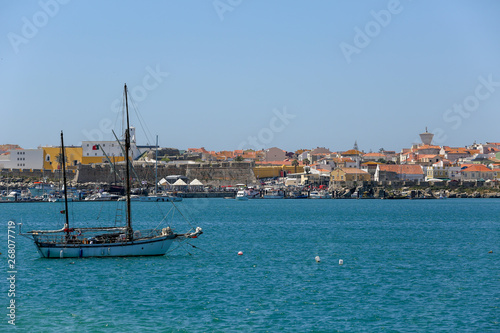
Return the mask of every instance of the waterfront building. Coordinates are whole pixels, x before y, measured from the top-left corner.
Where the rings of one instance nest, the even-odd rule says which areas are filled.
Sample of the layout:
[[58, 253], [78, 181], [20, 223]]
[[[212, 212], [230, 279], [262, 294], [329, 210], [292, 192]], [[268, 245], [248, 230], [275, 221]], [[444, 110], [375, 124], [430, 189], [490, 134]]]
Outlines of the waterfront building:
[[40, 170], [43, 166], [43, 149], [10, 149], [4, 154], [0, 156], [0, 169], [4, 168], [7, 169], [19, 169], [26, 170], [35, 169]]
[[[60, 155], [61, 153], [61, 148], [58, 146], [48, 146], [40, 148], [43, 150], [43, 169], [48, 170], [57, 170], [62, 168]], [[65, 148], [66, 164], [69, 169], [74, 169], [78, 164], [82, 164], [82, 147], [66, 146]]]
[[361, 164], [361, 169], [369, 173], [372, 179], [374, 179], [375, 173], [377, 169], [377, 166], [383, 163], [370, 161]]
[[382, 181], [405, 180], [424, 180], [424, 171], [421, 165], [403, 164], [398, 165], [392, 164], [381, 164], [377, 166], [374, 178], [375, 181]]
[[339, 181], [370, 181], [371, 177], [370, 173], [361, 169], [355, 168], [349, 168], [343, 167], [345, 168], [337, 168], [332, 171], [330, 175], [330, 182]]
[[277, 161], [275, 162], [257, 162], [253, 170], [254, 174], [257, 179], [262, 178], [266, 178], [283, 177], [287, 174], [292, 173], [300, 173], [304, 172], [304, 165], [295, 166], [297, 167], [291, 165], [292, 161]]
[[[82, 141], [82, 155], [81, 162], [82, 164], [105, 163], [112, 162], [112, 163], [124, 161], [125, 159], [123, 152], [124, 141], [116, 142], [118, 141]], [[134, 160], [140, 157], [141, 153], [136, 144], [135, 128], [131, 126], [130, 131], [131, 159]]]
[[491, 180], [498, 179], [499, 171], [493, 170], [482, 164], [474, 165], [465, 167], [461, 172], [462, 176], [462, 180]]
[[461, 174], [462, 168], [459, 166], [452, 166], [449, 161], [442, 161], [435, 163], [426, 169], [426, 175], [425, 180], [433, 179], [450, 180], [461, 180]]

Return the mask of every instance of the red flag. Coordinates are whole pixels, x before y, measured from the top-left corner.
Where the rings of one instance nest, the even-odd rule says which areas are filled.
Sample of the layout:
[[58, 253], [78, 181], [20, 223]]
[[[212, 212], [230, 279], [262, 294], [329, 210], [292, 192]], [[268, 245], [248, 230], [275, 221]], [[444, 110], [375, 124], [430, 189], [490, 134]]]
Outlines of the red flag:
[[65, 214], [65, 210], [61, 210], [60, 212], [61, 214]]
[[99, 149], [99, 145], [93, 145], [92, 150], [98, 150]]

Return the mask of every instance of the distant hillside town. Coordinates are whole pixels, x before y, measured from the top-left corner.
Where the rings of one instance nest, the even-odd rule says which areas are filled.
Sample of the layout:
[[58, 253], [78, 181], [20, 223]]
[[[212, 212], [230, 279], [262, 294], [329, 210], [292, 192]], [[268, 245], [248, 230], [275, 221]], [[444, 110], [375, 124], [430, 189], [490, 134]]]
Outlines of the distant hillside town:
[[[131, 128], [133, 160], [144, 163], [154, 163], [179, 165], [186, 164], [232, 162], [251, 162], [256, 179], [279, 177], [286, 177], [286, 185], [304, 185], [316, 179], [327, 178], [325, 181], [337, 182], [358, 180], [369, 181], [413, 180], [428, 181], [452, 181], [457, 180], [476, 181], [500, 181], [500, 142], [474, 143], [466, 147], [437, 146], [432, 144], [433, 134], [426, 131], [420, 135], [421, 142], [399, 152], [381, 149], [377, 152], [365, 152], [359, 149], [355, 141], [353, 149], [332, 152], [328, 148], [320, 147], [313, 149], [300, 149], [294, 152], [289, 152], [276, 147], [260, 150], [209, 151], [203, 147], [184, 150], [172, 148], [157, 148], [150, 146], [137, 146], [135, 136], [135, 129]], [[57, 170], [61, 168], [60, 147], [39, 147], [35, 149], [24, 149], [14, 144], [0, 145], [0, 169], [17, 170]], [[110, 164], [124, 161], [122, 146], [118, 141], [83, 141], [81, 146], [66, 147], [67, 165], [69, 169], [77, 169], [79, 165]]]

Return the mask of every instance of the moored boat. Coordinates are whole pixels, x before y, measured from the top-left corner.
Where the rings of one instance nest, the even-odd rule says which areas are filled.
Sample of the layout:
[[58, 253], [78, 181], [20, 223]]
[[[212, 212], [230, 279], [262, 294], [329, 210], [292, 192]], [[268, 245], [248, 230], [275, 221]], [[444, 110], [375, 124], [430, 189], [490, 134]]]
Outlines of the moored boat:
[[[174, 240], [196, 238], [204, 232], [198, 227], [194, 230], [183, 233], [176, 233], [169, 227], [141, 230], [134, 230], [132, 226], [131, 193], [129, 157], [130, 145], [130, 129], [128, 111], [127, 88], [125, 84], [124, 89], [124, 96], [126, 111], [126, 122], [127, 128], [125, 132], [125, 163], [126, 217], [126, 225], [122, 226], [94, 227], [74, 227], [70, 224], [68, 210], [68, 198], [67, 191], [63, 191], [65, 208], [61, 213], [65, 213], [65, 223], [61, 229], [53, 230], [33, 230], [21, 235], [28, 237], [32, 239], [41, 257], [46, 258], [109, 257], [134, 256], [156, 256], [165, 254]], [[63, 135], [61, 131], [61, 149], [62, 161], [66, 161]], [[66, 163], [62, 163], [64, 188], [66, 188]]]
[[266, 188], [264, 191], [263, 198], [266, 199], [283, 199], [284, 197], [284, 191], [279, 189], [270, 188]]
[[236, 195], [235, 199], [237, 200], [244, 201], [249, 199], [245, 190], [239, 190]]
[[331, 196], [327, 191], [323, 190], [319, 191], [311, 191], [309, 197], [309, 198], [314, 199], [330, 199], [331, 197]]

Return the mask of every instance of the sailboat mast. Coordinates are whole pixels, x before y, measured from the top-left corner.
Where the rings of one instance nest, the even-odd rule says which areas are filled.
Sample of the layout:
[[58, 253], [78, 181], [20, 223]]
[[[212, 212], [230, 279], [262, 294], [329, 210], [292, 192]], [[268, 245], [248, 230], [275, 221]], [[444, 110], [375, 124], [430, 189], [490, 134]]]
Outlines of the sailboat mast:
[[126, 193], [127, 215], [127, 239], [130, 240], [132, 239], [131, 210], [130, 193], [130, 180], [129, 161], [130, 139], [130, 129], [129, 120], [127, 90], [127, 86], [125, 83], [124, 88], [125, 101], [126, 109], [126, 122], [125, 145], [125, 153], [126, 175]]
[[67, 190], [66, 169], [66, 164], [65, 151], [63, 137], [63, 131], [61, 131], [61, 154], [62, 162], [61, 160], [62, 165], [63, 175], [64, 195], [65, 209], [65, 224], [64, 229], [67, 229], [67, 233], [69, 233], [69, 224], [68, 209]]
[[155, 196], [158, 195], [158, 180], [157, 165], [157, 161], [158, 155], [157, 157], [158, 147], [158, 134], [156, 137], [155, 160]]

